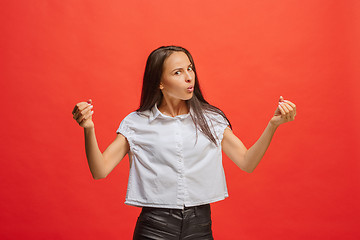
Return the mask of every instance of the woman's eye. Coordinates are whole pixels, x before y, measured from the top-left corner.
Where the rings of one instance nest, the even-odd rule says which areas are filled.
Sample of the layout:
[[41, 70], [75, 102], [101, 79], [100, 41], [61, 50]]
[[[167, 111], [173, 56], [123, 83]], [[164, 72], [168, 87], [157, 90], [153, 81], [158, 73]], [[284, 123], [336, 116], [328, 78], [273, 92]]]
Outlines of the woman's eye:
[[188, 71], [192, 71], [192, 67], [190, 67], [189, 66]]
[[175, 74], [175, 75], [179, 75], [180, 73], [180, 71], [176, 71]]

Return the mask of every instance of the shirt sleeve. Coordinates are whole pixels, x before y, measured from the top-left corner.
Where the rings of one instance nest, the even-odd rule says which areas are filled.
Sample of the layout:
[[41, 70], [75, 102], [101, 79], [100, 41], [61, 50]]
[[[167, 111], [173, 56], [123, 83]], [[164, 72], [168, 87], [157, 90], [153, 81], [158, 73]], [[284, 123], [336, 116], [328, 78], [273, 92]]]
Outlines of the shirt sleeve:
[[121, 134], [128, 139], [130, 138], [131, 130], [130, 131], [130, 126], [131, 122], [129, 118], [131, 114], [130, 114], [124, 118], [121, 122], [116, 132], [116, 133]]
[[223, 135], [225, 130], [229, 125], [226, 119], [221, 115], [217, 113], [212, 113], [210, 114], [209, 115], [210, 125], [209, 125], [212, 129], [217, 139], [219, 145], [220, 145], [223, 138]]

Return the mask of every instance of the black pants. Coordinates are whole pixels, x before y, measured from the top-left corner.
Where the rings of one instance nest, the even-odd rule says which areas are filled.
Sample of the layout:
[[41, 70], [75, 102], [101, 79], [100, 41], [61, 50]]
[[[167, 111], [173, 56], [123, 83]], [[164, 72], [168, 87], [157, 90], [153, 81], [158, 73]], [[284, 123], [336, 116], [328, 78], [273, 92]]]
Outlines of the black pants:
[[134, 233], [133, 240], [181, 240], [179, 239], [188, 240], [192, 239], [201, 240], [213, 240], [211, 225], [211, 215], [210, 204], [191, 207], [186, 207], [183, 209], [172, 209], [160, 208], [144, 207], [137, 221]]

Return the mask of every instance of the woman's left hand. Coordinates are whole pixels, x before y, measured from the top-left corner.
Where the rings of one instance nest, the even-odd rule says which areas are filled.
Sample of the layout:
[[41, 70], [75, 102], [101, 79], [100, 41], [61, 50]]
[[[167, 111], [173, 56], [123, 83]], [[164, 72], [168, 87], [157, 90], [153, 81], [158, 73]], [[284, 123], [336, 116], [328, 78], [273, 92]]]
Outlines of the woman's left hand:
[[291, 121], [295, 120], [296, 112], [296, 105], [290, 101], [286, 100], [281, 96], [279, 100], [279, 104], [274, 114], [274, 115], [270, 121], [270, 123], [276, 126], [278, 126], [281, 124]]

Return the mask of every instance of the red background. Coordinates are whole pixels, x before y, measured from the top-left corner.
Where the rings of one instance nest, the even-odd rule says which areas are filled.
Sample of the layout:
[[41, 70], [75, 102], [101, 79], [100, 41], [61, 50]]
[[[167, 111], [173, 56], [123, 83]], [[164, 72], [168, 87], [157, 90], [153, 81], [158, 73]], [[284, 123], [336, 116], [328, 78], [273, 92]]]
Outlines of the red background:
[[91, 178], [84, 152], [83, 131], [72, 118], [71, 112], [75, 103], [92, 97], [94, 104], [94, 118], [99, 144], [102, 150], [115, 138], [115, 132], [122, 118], [138, 107], [143, 73], [148, 54], [159, 46], [172, 44], [184, 46], [193, 54], [205, 97], [228, 115], [237, 136], [249, 147], [257, 140], [274, 112], [280, 95], [293, 101], [298, 107], [296, 121], [281, 126], [276, 133], [268, 151], [256, 170], [251, 175], [242, 171], [225, 156], [224, 162], [230, 197], [224, 201], [212, 204], [214, 238], [220, 239], [359, 239], [360, 186], [359, 141], [359, 110], [360, 2], [356, 0], [339, 1], [331, 0], [275, 1], [253, 0], [197, 1], [182, 0], [122, 1], [107, 0], [100, 1], [4, 1], [0, 3], [1, 36], [0, 49], [1, 102], [0, 239], [130, 239], [139, 212], [138, 208], [124, 205], [129, 165], [126, 157], [106, 179], [96, 181]]

